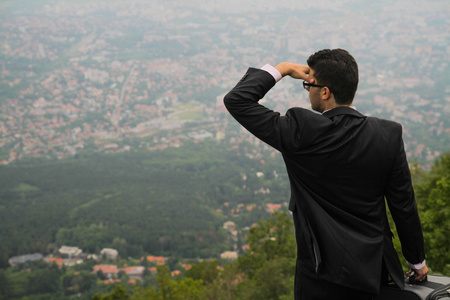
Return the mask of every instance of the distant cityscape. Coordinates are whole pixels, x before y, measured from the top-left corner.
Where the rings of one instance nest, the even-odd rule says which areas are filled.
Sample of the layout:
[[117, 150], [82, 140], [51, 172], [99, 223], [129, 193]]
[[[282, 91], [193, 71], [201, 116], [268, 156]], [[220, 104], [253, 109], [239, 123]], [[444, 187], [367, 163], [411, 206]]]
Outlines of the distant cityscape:
[[[360, 64], [360, 85], [354, 105], [364, 114], [391, 119], [402, 123], [408, 157], [427, 165], [449, 149], [450, 53], [450, 23], [447, 17], [450, 5], [447, 1], [394, 1], [386, 7], [379, 3], [369, 3], [364, 8], [356, 1], [342, 1], [339, 5], [325, 2], [317, 8], [281, 1], [278, 8], [268, 2], [253, 11], [250, 5], [240, 7], [232, 1], [227, 5], [216, 1], [193, 1], [188, 4], [181, 1], [69, 1], [36, 1], [32, 7], [23, 6], [20, 2], [7, 1], [0, 6], [0, 164], [8, 164], [23, 158], [59, 159], [90, 152], [113, 153], [146, 149], [153, 150], [181, 146], [186, 142], [210, 138], [238, 143], [242, 138], [257, 142], [241, 131], [241, 139], [227, 130], [230, 119], [222, 104], [223, 95], [236, 84], [247, 68], [288, 60], [304, 63], [309, 55], [319, 49], [341, 47], [349, 50]], [[286, 79], [277, 84], [264, 100], [264, 104], [283, 113], [291, 106], [310, 107], [308, 97], [297, 81]], [[292, 4], [289, 12], [282, 10]]]
[[[156, 274], [157, 270], [156, 266], [164, 266], [166, 262], [166, 258], [161, 256], [154, 256], [150, 255], [145, 257], [140, 258], [141, 263], [148, 266], [126, 266], [119, 268], [116, 264], [120, 258], [117, 250], [110, 248], [104, 248], [100, 251], [99, 255], [83, 253], [82, 248], [67, 246], [63, 246], [56, 250], [56, 255], [51, 255], [44, 257], [41, 253], [36, 253], [12, 257], [9, 261], [11, 267], [19, 267], [37, 261], [43, 261], [50, 265], [55, 264], [60, 268], [64, 266], [71, 267], [81, 264], [88, 260], [103, 262], [98, 264], [93, 265], [91, 272], [102, 278], [102, 283], [107, 284], [120, 282], [119, 275], [121, 271], [128, 276], [128, 283], [133, 284], [144, 280], [144, 273], [146, 269], [152, 274]], [[181, 270], [172, 270], [170, 276], [176, 276], [181, 274]], [[191, 264], [180, 264], [184, 271], [190, 269]]]

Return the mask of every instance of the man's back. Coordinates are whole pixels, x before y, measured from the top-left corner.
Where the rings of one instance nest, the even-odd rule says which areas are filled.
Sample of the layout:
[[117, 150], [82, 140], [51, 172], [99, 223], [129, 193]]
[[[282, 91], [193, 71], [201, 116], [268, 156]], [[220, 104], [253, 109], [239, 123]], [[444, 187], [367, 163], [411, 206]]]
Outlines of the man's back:
[[[351, 108], [346, 107], [335, 109], [323, 115], [318, 115], [302, 109], [291, 109], [285, 117], [301, 120], [301, 128], [297, 129], [297, 137], [295, 141], [286, 142], [291, 148], [283, 147], [283, 155], [291, 184], [291, 195], [290, 210], [300, 215], [300, 220], [304, 219], [305, 231], [309, 232], [317, 249], [310, 251], [307, 242], [299, 245], [303, 252], [314, 253], [308, 256], [314, 260], [320, 260], [320, 266], [315, 265], [318, 274], [321, 278], [350, 287], [374, 291], [378, 290], [383, 253], [383, 233], [390, 235], [386, 217], [384, 197], [388, 194], [392, 170], [407, 167], [405, 159], [400, 165], [397, 159], [402, 160], [403, 145], [401, 137], [402, 130], [400, 125], [389, 121], [364, 116]], [[407, 197], [413, 199], [412, 188], [402, 190], [402, 199]], [[394, 256], [392, 245], [385, 245], [385, 251]], [[373, 276], [369, 281], [365, 275], [370, 268]], [[402, 176], [402, 180], [406, 180], [404, 184], [408, 185], [408, 177]]]

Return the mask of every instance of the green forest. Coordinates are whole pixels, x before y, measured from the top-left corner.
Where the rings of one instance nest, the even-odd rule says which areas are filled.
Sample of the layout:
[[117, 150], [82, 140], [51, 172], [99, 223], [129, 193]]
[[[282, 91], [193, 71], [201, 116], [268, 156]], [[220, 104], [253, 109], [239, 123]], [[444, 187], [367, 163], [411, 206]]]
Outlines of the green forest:
[[[281, 158], [266, 158], [264, 164], [257, 160], [252, 160], [213, 142], [207, 142], [200, 145], [193, 144], [177, 149], [149, 152], [139, 152], [111, 155], [94, 155], [57, 161], [20, 161], [15, 164], [0, 167], [0, 180], [2, 187], [0, 191], [0, 266], [5, 268], [10, 257], [34, 252], [51, 253], [56, 245], [77, 246], [87, 253], [97, 253], [104, 247], [118, 248], [121, 257], [136, 257], [148, 252], [157, 255], [203, 258], [215, 257], [229, 246], [224, 243], [224, 233], [220, 229], [227, 219], [230, 208], [240, 203], [245, 205], [256, 203], [261, 207], [267, 202], [282, 203], [288, 199], [288, 185]], [[240, 228], [248, 226], [269, 214], [263, 210], [258, 209], [233, 218]], [[254, 194], [261, 188], [271, 189], [270, 197]], [[263, 178], [256, 177], [256, 171], [266, 174]], [[222, 213], [217, 213], [216, 209], [222, 209]]]
[[[216, 299], [292, 299], [295, 249], [292, 220], [285, 205], [277, 213], [271, 214], [264, 209], [266, 203], [284, 204], [289, 196], [289, 185], [281, 157], [261, 148], [242, 144], [235, 150], [229, 145], [209, 141], [198, 144], [194, 143], [178, 148], [150, 152], [144, 151], [110, 155], [77, 156], [69, 159], [49, 161], [23, 160], [13, 164], [0, 167], [0, 264], [0, 299], [60, 299], [75, 294], [84, 299]], [[418, 164], [412, 164], [413, 181], [425, 238], [428, 265], [432, 273], [450, 275], [450, 224], [449, 220], [450, 182], [450, 154], [438, 158], [431, 170], [422, 170]], [[166, 266], [158, 266], [157, 274], [146, 273], [143, 281], [135, 285], [128, 284], [124, 275], [119, 285], [101, 283], [102, 275], [92, 273], [92, 267], [96, 262], [89, 260], [78, 266], [60, 268], [40, 262], [13, 268], [9, 267], [8, 259], [18, 255], [38, 252], [47, 256], [63, 245], [80, 247], [85, 253], [99, 253], [102, 248], [116, 248], [121, 259], [117, 264], [138, 265], [143, 263], [138, 259], [145, 255], [160, 255], [170, 258]], [[251, 251], [241, 252], [238, 260], [232, 263], [219, 259], [219, 253], [234, 248], [222, 224], [232, 219], [238, 228], [252, 227], [249, 231], [240, 230], [238, 245], [249, 244]], [[189, 262], [193, 268], [173, 278], [169, 272], [178, 269], [181, 262]], [[254, 206], [254, 210], [233, 214], [233, 207]], [[401, 248], [397, 237], [394, 242], [400, 254]], [[254, 191], [268, 189], [271, 193], [261, 194]], [[260, 153], [251, 160], [247, 153]]]

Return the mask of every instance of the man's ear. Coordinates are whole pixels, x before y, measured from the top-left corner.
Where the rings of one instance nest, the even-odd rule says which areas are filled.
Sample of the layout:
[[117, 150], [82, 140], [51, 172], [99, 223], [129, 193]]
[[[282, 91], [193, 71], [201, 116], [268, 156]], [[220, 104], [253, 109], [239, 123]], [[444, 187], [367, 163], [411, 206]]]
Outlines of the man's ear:
[[332, 94], [329, 88], [325, 86], [326, 87], [323, 87], [321, 92], [322, 94], [322, 99], [325, 100], [329, 99], [332, 95]]

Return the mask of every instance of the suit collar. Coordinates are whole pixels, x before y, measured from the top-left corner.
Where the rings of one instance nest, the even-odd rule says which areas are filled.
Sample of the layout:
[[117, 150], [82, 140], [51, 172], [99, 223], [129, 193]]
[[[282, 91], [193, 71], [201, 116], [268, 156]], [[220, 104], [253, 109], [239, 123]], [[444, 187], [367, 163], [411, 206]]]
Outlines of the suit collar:
[[323, 116], [325, 116], [329, 118], [331, 118], [338, 115], [351, 115], [357, 117], [366, 118], [364, 117], [367, 117], [360, 113], [356, 110], [350, 107], [346, 106], [339, 106], [323, 113]]

